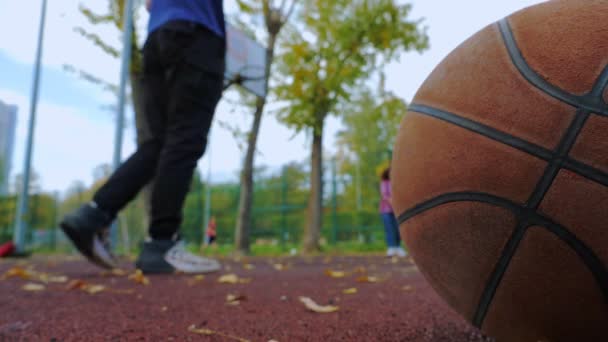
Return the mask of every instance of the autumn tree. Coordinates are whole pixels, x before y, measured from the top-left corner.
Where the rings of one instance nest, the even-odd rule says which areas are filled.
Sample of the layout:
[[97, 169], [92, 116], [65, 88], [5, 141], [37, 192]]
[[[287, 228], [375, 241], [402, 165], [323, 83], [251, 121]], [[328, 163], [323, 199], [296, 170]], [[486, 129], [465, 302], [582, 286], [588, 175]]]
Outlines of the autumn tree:
[[[240, 178], [241, 190], [240, 188], [239, 208], [235, 232], [235, 249], [238, 254], [248, 254], [250, 243], [249, 239], [252, 222], [251, 211], [253, 200], [253, 181], [254, 161], [261, 122], [267, 101], [267, 96], [257, 97], [251, 128], [247, 136], [247, 147]], [[275, 55], [275, 47], [280, 33], [295, 7], [297, 0], [288, 1], [284, 0], [279, 3], [274, 0], [237, 0], [241, 12], [251, 17], [263, 17], [266, 45], [265, 88], [268, 89], [269, 82]]]
[[284, 52], [280, 59], [279, 71], [285, 77], [276, 90], [278, 99], [286, 103], [280, 113], [280, 120], [299, 131], [305, 131], [312, 135], [311, 161], [311, 187], [308, 205], [308, 221], [305, 228], [303, 246], [304, 253], [319, 250], [320, 229], [322, 224], [322, 209], [323, 131], [326, 118], [330, 115], [340, 115], [350, 100], [351, 94], [375, 73], [381, 71], [385, 64], [398, 58], [402, 52], [410, 50], [423, 51], [428, 45], [428, 39], [420, 20], [410, 20], [411, 4], [399, 4], [396, 0], [311, 0], [303, 3], [297, 14], [298, 30], [294, 30], [285, 41]]

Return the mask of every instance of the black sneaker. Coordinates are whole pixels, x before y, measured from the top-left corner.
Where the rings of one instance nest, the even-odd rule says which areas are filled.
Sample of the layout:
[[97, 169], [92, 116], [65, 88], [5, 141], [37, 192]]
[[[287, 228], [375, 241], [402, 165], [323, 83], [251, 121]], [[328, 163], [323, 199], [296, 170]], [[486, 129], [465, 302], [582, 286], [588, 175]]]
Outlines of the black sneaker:
[[116, 262], [111, 252], [109, 237], [109, 231], [113, 218], [109, 215], [97, 208], [94, 203], [90, 203], [84, 205], [75, 211], [65, 216], [61, 222], [60, 226], [66, 235], [80, 252], [90, 261], [99, 266], [108, 269], [116, 268]]
[[197, 256], [187, 251], [182, 240], [148, 240], [144, 242], [142, 251], [136, 262], [136, 267], [146, 274], [171, 273], [208, 273], [218, 271], [221, 267], [219, 263], [215, 260]]

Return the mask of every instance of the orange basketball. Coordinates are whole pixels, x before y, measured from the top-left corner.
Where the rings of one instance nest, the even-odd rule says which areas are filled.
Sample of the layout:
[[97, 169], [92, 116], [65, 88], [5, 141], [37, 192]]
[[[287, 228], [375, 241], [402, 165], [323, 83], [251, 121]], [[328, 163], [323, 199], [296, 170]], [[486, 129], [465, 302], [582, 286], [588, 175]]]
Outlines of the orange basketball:
[[449, 305], [485, 333], [502, 341], [608, 341], [608, 0], [553, 0], [521, 11], [485, 28], [463, 43], [438, 65], [418, 91], [400, 127], [392, 164], [393, 203], [403, 237], [421, 271], [432, 286]]

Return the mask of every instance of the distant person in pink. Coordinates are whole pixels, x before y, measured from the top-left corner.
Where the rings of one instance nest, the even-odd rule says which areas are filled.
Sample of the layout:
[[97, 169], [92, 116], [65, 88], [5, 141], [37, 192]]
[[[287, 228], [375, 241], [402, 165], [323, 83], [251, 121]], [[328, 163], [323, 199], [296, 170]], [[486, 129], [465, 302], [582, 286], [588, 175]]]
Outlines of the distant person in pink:
[[390, 177], [390, 168], [386, 168], [383, 172], [381, 176], [380, 188], [381, 198], [379, 209], [381, 217], [383, 221], [385, 229], [385, 234], [387, 246], [387, 256], [394, 256], [405, 257], [407, 254], [401, 246], [401, 241], [398, 224], [393, 211], [392, 204]]

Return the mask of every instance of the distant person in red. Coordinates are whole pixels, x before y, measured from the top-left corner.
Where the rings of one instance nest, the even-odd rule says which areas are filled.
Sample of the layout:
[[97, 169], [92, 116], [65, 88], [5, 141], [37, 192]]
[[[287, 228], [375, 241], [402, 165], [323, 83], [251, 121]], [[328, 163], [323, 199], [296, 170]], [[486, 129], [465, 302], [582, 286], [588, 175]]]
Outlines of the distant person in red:
[[113, 268], [116, 264], [109, 245], [109, 228], [119, 212], [154, 178], [148, 236], [136, 261], [136, 267], [146, 273], [203, 273], [220, 270], [220, 265], [217, 261], [195, 255], [187, 251], [180, 236], [183, 206], [197, 162], [203, 156], [207, 143], [207, 138], [216, 107], [222, 95], [224, 76], [226, 47], [224, 14], [222, 0], [146, 0], [147, 6], [150, 13], [147, 39], [143, 49], [143, 92], [144, 114], [151, 135], [138, 146], [137, 150], [117, 168], [108, 180], [94, 195], [92, 201], [65, 216], [61, 222], [62, 229], [80, 252], [92, 262], [102, 267]]
[[212, 216], [210, 220], [206, 229], [205, 238], [205, 242], [203, 246], [205, 248], [211, 246], [215, 249], [217, 248], [216, 237], [217, 239], [216, 220], [214, 216]]
[[387, 250], [387, 256], [394, 256], [405, 257], [407, 254], [401, 246], [401, 241], [398, 224], [392, 207], [392, 199], [390, 179], [390, 168], [386, 168], [382, 173], [381, 177], [380, 188], [381, 198], [379, 211], [384, 224], [386, 241], [388, 249]]

